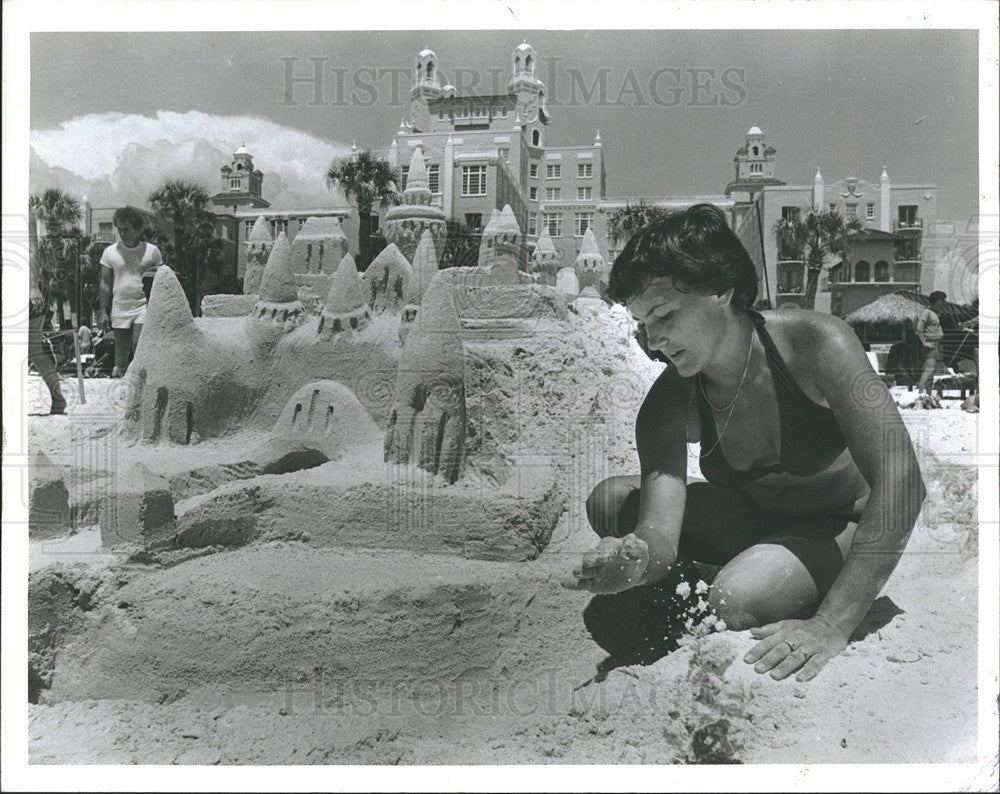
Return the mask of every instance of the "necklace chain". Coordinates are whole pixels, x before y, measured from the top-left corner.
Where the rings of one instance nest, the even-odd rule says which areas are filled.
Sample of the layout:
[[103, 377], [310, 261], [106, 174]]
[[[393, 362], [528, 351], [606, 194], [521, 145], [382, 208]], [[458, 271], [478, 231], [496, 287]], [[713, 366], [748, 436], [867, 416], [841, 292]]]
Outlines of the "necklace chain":
[[705, 458], [718, 447], [734, 413], [735, 405], [749, 370], [753, 347], [754, 337], [753, 331], [751, 330], [746, 363], [736, 391], [732, 399], [729, 404], [722, 408], [716, 407], [711, 401], [708, 396], [699, 373], [698, 382], [699, 387], [706, 401], [713, 410], [720, 413], [729, 411], [721, 431], [717, 435], [716, 441], [708, 451], [700, 454], [699, 458]]

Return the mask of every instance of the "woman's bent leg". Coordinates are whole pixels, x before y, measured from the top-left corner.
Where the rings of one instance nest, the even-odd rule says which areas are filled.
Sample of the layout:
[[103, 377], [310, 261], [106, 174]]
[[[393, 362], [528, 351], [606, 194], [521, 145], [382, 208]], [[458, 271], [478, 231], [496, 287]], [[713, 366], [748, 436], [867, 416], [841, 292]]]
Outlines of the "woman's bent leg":
[[591, 526], [600, 537], [622, 537], [634, 531], [638, 522], [638, 509], [641, 479], [639, 475], [609, 477], [595, 487], [586, 503], [586, 512]]
[[839, 573], [856, 526], [848, 517], [832, 517], [807, 520], [769, 536], [739, 554], [722, 569], [710, 588], [710, 604], [731, 629], [742, 630], [787, 619], [807, 617], [813, 613]]

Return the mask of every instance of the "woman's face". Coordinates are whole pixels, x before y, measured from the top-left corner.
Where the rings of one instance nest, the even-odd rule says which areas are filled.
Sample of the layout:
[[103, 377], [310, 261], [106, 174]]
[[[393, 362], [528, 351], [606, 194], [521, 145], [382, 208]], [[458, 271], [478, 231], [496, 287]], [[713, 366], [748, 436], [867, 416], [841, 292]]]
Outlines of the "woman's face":
[[658, 350], [668, 357], [682, 376], [689, 377], [704, 369], [712, 360], [718, 348], [721, 337], [726, 331], [731, 296], [728, 292], [721, 296], [678, 291], [670, 277], [660, 277], [652, 280], [643, 291], [628, 303], [628, 308], [635, 320], [644, 325], [650, 350]]

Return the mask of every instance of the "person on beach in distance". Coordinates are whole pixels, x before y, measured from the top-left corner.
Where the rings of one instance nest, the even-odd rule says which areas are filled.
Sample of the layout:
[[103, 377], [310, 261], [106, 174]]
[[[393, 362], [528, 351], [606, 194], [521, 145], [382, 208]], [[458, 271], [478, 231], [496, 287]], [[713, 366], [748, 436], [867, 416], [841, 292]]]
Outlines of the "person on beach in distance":
[[[595, 640], [617, 660], [651, 662], [671, 649], [666, 635], [676, 636], [676, 618], [665, 605], [677, 584], [675, 573], [691, 560], [721, 567], [708, 592], [709, 604], [730, 630], [749, 630], [757, 641], [743, 659], [761, 673], [808, 680], [843, 650], [897, 564], [926, 494], [911, 441], [890, 394], [870, 365], [857, 337], [841, 319], [811, 311], [753, 311], [758, 282], [752, 261], [718, 208], [704, 203], [649, 224], [634, 235], [614, 262], [608, 296], [626, 305], [639, 326], [636, 336], [646, 353], [669, 363], [648, 392], [635, 422], [640, 475], [610, 477], [596, 486], [586, 503], [588, 518], [601, 540], [564, 585], [596, 593], [583, 617]], [[700, 441], [703, 481], [687, 480], [686, 443]]]
[[139, 237], [143, 226], [143, 219], [140, 213], [126, 206], [115, 211], [112, 221], [121, 240], [107, 247], [101, 256], [102, 276], [100, 288], [101, 304], [105, 313], [104, 324], [110, 323], [114, 333], [115, 367], [113, 374], [124, 377], [138, 343], [146, 311], [148, 287], [162, 259], [159, 249], [153, 244], [140, 241]]
[[29, 307], [28, 360], [42, 378], [50, 393], [50, 414], [56, 415], [65, 413], [67, 405], [65, 398], [62, 393], [60, 380], [56, 365], [49, 351], [45, 348], [43, 330], [48, 304], [47, 290], [43, 288], [46, 282], [41, 265], [36, 220], [33, 210], [29, 209], [28, 219], [29, 273]]
[[946, 301], [946, 293], [939, 291], [933, 291], [929, 297], [930, 304], [922, 312], [916, 323], [915, 332], [926, 350], [926, 356], [922, 373], [918, 385], [919, 393], [923, 395], [933, 395], [933, 379], [939, 362], [943, 361], [943, 345], [944, 333], [941, 320], [941, 315], [947, 308]]

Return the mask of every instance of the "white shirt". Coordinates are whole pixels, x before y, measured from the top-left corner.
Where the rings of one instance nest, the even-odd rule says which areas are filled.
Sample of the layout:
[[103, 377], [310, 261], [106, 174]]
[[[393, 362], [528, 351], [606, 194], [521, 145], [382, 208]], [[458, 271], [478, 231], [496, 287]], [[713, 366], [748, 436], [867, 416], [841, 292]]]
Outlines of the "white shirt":
[[131, 249], [119, 241], [105, 249], [101, 258], [101, 265], [111, 269], [114, 275], [111, 320], [113, 328], [129, 328], [134, 324], [143, 324], [147, 302], [142, 286], [142, 278], [155, 275], [156, 268], [162, 263], [162, 256], [157, 247], [151, 243], [141, 242]]

